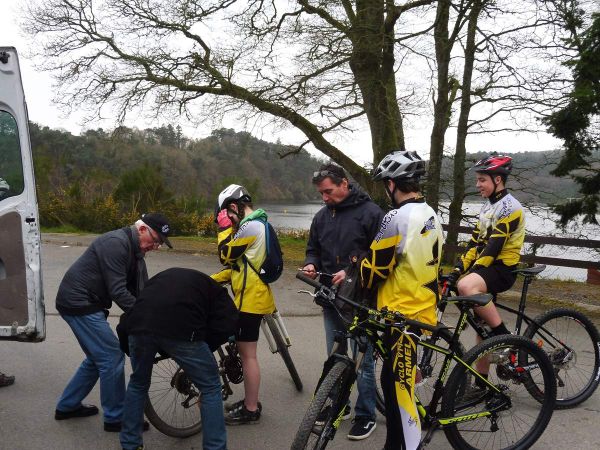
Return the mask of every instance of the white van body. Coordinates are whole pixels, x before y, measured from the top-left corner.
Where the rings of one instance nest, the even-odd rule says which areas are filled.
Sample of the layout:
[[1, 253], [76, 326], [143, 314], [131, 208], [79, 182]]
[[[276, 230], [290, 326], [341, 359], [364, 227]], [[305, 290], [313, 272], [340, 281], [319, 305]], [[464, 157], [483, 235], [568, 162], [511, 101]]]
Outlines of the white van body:
[[41, 274], [41, 240], [31, 146], [29, 134], [27, 110], [21, 77], [17, 51], [14, 47], [0, 47], [0, 339], [37, 342], [45, 339], [45, 313]]

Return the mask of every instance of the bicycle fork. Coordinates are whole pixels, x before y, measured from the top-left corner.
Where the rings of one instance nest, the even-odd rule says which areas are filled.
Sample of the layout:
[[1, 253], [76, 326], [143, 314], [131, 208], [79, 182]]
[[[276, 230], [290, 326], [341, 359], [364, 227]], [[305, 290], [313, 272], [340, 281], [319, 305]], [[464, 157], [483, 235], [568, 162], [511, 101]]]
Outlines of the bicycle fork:
[[[291, 340], [289, 334], [280, 314], [276, 309], [270, 316], [273, 318], [273, 324], [279, 331], [284, 340], [287, 347], [291, 347]], [[270, 328], [265, 319], [263, 319], [261, 323], [261, 328], [264, 335], [268, 343], [270, 350], [273, 354], [277, 353], [279, 351], [276, 343], [271, 332]]]

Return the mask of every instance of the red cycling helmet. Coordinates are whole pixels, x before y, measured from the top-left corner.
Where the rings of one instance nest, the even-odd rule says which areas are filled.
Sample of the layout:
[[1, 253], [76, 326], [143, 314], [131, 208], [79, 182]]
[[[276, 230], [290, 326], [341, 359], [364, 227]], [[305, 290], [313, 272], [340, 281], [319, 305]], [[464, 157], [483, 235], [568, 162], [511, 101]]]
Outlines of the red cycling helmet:
[[492, 175], [503, 175], [508, 176], [512, 169], [512, 158], [508, 156], [500, 155], [496, 153], [492, 153], [492, 154], [476, 162], [472, 169], [477, 172], [481, 172], [486, 173]]

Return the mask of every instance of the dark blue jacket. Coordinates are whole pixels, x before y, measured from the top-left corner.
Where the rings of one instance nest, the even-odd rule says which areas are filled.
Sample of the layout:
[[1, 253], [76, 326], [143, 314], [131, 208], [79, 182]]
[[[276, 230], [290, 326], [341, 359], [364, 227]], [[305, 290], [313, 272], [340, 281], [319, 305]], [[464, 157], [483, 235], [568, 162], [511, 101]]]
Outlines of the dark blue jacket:
[[96, 238], [86, 250], [68, 270], [60, 284], [56, 300], [56, 308], [61, 314], [72, 315], [85, 315], [109, 309], [114, 301], [124, 310], [131, 308], [148, 277], [144, 258], [140, 250], [138, 233], [134, 226], [108, 232]]
[[[379, 229], [384, 213], [380, 207], [373, 202], [367, 194], [351, 184], [349, 195], [341, 202], [334, 206], [325, 206], [317, 212], [312, 221], [306, 252], [305, 264], [314, 264], [318, 271], [328, 273], [335, 273], [350, 265], [350, 255], [367, 251]], [[330, 284], [331, 277], [321, 277], [321, 283]]]

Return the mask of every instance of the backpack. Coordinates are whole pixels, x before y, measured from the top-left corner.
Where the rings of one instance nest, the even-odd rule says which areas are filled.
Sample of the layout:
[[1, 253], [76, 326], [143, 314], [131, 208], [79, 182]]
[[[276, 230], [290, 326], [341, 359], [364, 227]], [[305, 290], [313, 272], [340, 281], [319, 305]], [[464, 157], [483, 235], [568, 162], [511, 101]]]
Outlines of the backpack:
[[263, 220], [257, 219], [262, 222], [265, 226], [266, 254], [264, 262], [258, 270], [251, 264], [247, 258], [244, 259], [252, 269], [257, 273], [259, 277], [266, 285], [274, 282], [281, 276], [283, 269], [283, 255], [281, 249], [275, 230], [269, 222]]

